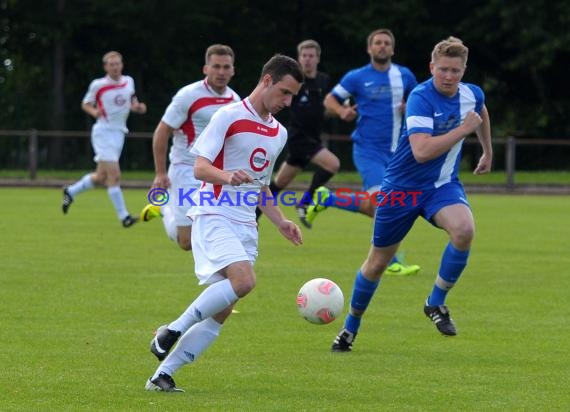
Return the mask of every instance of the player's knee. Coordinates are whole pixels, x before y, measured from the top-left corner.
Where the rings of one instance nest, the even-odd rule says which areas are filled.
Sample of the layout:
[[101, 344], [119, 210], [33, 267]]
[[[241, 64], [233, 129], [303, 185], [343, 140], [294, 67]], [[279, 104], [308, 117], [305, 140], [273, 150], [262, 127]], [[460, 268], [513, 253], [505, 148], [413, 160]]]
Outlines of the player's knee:
[[120, 175], [112, 174], [108, 174], [105, 179], [105, 184], [107, 187], [111, 187], [119, 185], [120, 179]]
[[177, 242], [180, 248], [185, 251], [191, 251], [192, 249], [192, 245], [190, 239], [183, 239], [185, 240], [180, 239], [179, 238]]
[[244, 274], [235, 279], [232, 283], [232, 285], [237, 296], [241, 298], [245, 296], [255, 288], [256, 282], [255, 274], [253, 272], [250, 274]]
[[380, 256], [371, 255], [367, 259], [361, 269], [364, 276], [368, 279], [372, 281], [378, 280], [386, 269], [388, 265], [389, 261]]
[[106, 181], [97, 174], [94, 175], [93, 174], [91, 179], [94, 185], [96, 186], [100, 186], [104, 184], [105, 182]]
[[177, 238], [177, 243], [181, 249], [185, 251], [189, 251], [192, 250], [191, 235], [191, 234], [190, 230], [184, 231], [180, 230], [180, 228], [178, 229]]
[[284, 178], [283, 176], [279, 176], [279, 175], [275, 177], [274, 182], [275, 186], [280, 189], [283, 188], [287, 187], [289, 184], [293, 179], [291, 178]]
[[340, 169], [340, 160], [335, 156], [331, 158], [331, 159], [326, 166], [329, 172], [332, 173], [337, 174]]
[[474, 237], [474, 226], [468, 222], [459, 224], [453, 228], [450, 234], [452, 244], [460, 249], [464, 249], [468, 247], [471, 243]]
[[361, 206], [360, 204], [359, 210], [361, 213], [371, 217], [374, 217], [375, 210], [375, 206], [371, 200], [367, 198], [367, 200], [362, 201]]

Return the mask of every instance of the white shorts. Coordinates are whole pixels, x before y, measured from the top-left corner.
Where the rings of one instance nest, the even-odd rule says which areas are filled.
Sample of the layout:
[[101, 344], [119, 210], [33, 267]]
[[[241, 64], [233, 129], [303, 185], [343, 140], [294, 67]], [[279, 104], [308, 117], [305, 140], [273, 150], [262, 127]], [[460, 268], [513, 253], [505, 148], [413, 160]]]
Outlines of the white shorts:
[[169, 189], [169, 202], [162, 208], [169, 208], [172, 213], [177, 226], [182, 227], [188, 227], [192, 225], [192, 220], [186, 215], [191, 204], [184, 196], [192, 197], [187, 193], [192, 189], [198, 189], [202, 182], [194, 178], [194, 167], [187, 164], [171, 164], [168, 171], [168, 175], [171, 185]]
[[125, 138], [125, 134], [122, 130], [105, 129], [93, 127], [91, 138], [91, 142], [95, 154], [94, 159], [95, 162], [107, 161], [108, 162], [118, 162], [123, 148]]
[[225, 279], [223, 275], [218, 272], [234, 262], [249, 261], [253, 266], [258, 254], [258, 231], [255, 225], [245, 225], [241, 222], [236, 222], [219, 215], [199, 215], [194, 218], [191, 237], [192, 245], [192, 251], [194, 258], [196, 275], [201, 285], [212, 283]]

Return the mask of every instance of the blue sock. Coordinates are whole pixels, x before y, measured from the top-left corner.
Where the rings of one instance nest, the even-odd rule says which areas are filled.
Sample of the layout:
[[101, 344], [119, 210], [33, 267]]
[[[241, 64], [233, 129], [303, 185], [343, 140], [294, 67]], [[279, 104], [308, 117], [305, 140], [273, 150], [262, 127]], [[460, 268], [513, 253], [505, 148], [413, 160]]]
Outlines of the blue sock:
[[449, 242], [443, 254], [440, 266], [439, 273], [430, 296], [428, 298], [428, 305], [433, 306], [444, 304], [448, 292], [455, 284], [466, 266], [469, 255], [469, 250], [465, 251], [458, 250]]
[[357, 202], [356, 195], [355, 193], [348, 193], [344, 192], [339, 196], [340, 193], [334, 191], [330, 191], [330, 196], [328, 202], [327, 202], [329, 206], [353, 212], [359, 212], [359, 202]]
[[[353, 289], [353, 292], [351, 300], [351, 307], [361, 312], [365, 311], [373, 296], [380, 282], [378, 281], [371, 281], [365, 278], [360, 270], [358, 270]], [[345, 321], [345, 328], [352, 333], [357, 333], [360, 326], [361, 317], [356, 316], [349, 314]]]

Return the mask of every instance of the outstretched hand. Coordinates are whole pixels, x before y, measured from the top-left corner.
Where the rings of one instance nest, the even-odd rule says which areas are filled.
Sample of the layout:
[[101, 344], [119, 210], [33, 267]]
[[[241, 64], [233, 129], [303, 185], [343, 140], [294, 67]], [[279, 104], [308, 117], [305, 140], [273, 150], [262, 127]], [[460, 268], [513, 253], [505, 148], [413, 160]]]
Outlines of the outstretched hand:
[[278, 228], [281, 234], [292, 243], [297, 246], [303, 244], [302, 234], [301, 230], [295, 223], [291, 221], [286, 219], [279, 224]]

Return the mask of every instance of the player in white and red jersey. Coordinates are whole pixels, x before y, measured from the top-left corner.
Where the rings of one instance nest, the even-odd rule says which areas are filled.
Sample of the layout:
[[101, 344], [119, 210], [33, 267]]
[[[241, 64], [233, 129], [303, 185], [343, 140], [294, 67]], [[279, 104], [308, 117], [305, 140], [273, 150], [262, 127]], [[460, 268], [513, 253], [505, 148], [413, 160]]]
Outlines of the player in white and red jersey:
[[[203, 71], [207, 78], [181, 88], [176, 94], [167, 108], [153, 135], [153, 151], [156, 175], [149, 193], [150, 203], [142, 210], [140, 216], [144, 222], [161, 215], [168, 238], [176, 241], [183, 250], [191, 250], [191, 221], [186, 215], [190, 203], [184, 200], [184, 196], [192, 190], [198, 189], [201, 182], [194, 178], [194, 169], [195, 155], [190, 151], [196, 139], [208, 124], [213, 114], [223, 106], [240, 100], [239, 96], [227, 85], [234, 74], [234, 52], [228, 45], [214, 44], [206, 49]], [[169, 137], [173, 136], [169, 157], [170, 163], [167, 174], [166, 163], [166, 153]], [[163, 194], [161, 189], [168, 189], [169, 197], [157, 199], [153, 194]]]
[[[185, 364], [195, 361], [216, 339], [226, 318], [231, 314], [234, 304], [254, 288], [256, 276], [253, 267], [257, 254], [258, 233], [255, 218], [258, 197], [260, 196], [259, 206], [269, 219], [276, 225], [283, 236], [296, 245], [302, 244], [301, 232], [298, 226], [284, 216], [276, 204], [266, 199], [272, 196], [268, 186], [275, 162], [286, 141], [288, 131], [272, 116], [284, 107], [290, 106], [293, 96], [299, 92], [303, 81], [302, 69], [295, 59], [277, 54], [264, 65], [258, 85], [244, 101], [227, 106], [216, 112], [209, 124], [197, 140], [192, 150], [197, 156], [195, 164], [195, 177], [205, 182], [193, 199], [200, 199], [201, 195], [213, 196], [212, 204], [199, 202], [188, 211], [193, 219], [192, 242], [196, 273], [202, 283], [210, 284], [194, 301], [178, 319], [158, 329], [156, 337], [151, 341], [151, 352], [163, 361], [146, 383], [145, 389], [172, 392], [181, 390], [175, 386], [172, 374]], [[247, 191], [255, 198], [238, 204], [236, 198]], [[168, 353], [180, 336], [179, 342], [172, 352]]]
[[97, 185], [105, 185], [118, 216], [124, 227], [131, 227], [138, 219], [130, 215], [126, 207], [120, 185], [120, 173], [119, 160], [124, 143], [125, 135], [128, 131], [126, 125], [127, 119], [131, 111], [141, 114], [146, 113], [146, 105], [138, 100], [135, 94], [134, 80], [129, 76], [122, 74], [123, 66], [122, 55], [114, 50], [103, 55], [103, 67], [107, 76], [92, 81], [82, 102], [82, 109], [97, 120], [92, 128], [92, 144], [95, 155], [94, 159], [97, 164], [95, 172], [87, 174], [81, 179], [73, 184], [64, 188], [62, 207], [63, 213], [67, 214], [69, 207], [77, 195]]
[[[270, 114], [267, 119], [262, 119], [255, 110], [249, 97], [227, 107], [221, 113], [214, 115], [215, 121], [204, 132], [204, 136], [191, 151], [195, 154], [209, 160], [216, 167], [234, 171], [243, 170], [253, 179], [242, 182], [236, 187], [230, 183], [222, 184], [205, 181], [191, 199], [195, 205], [188, 212], [192, 218], [201, 215], [220, 215], [232, 221], [239, 222], [244, 225], [256, 227], [255, 218], [255, 210], [258, 200], [261, 186], [269, 185], [275, 163], [287, 140], [287, 130]], [[247, 154], [238, 157], [239, 153]]]

